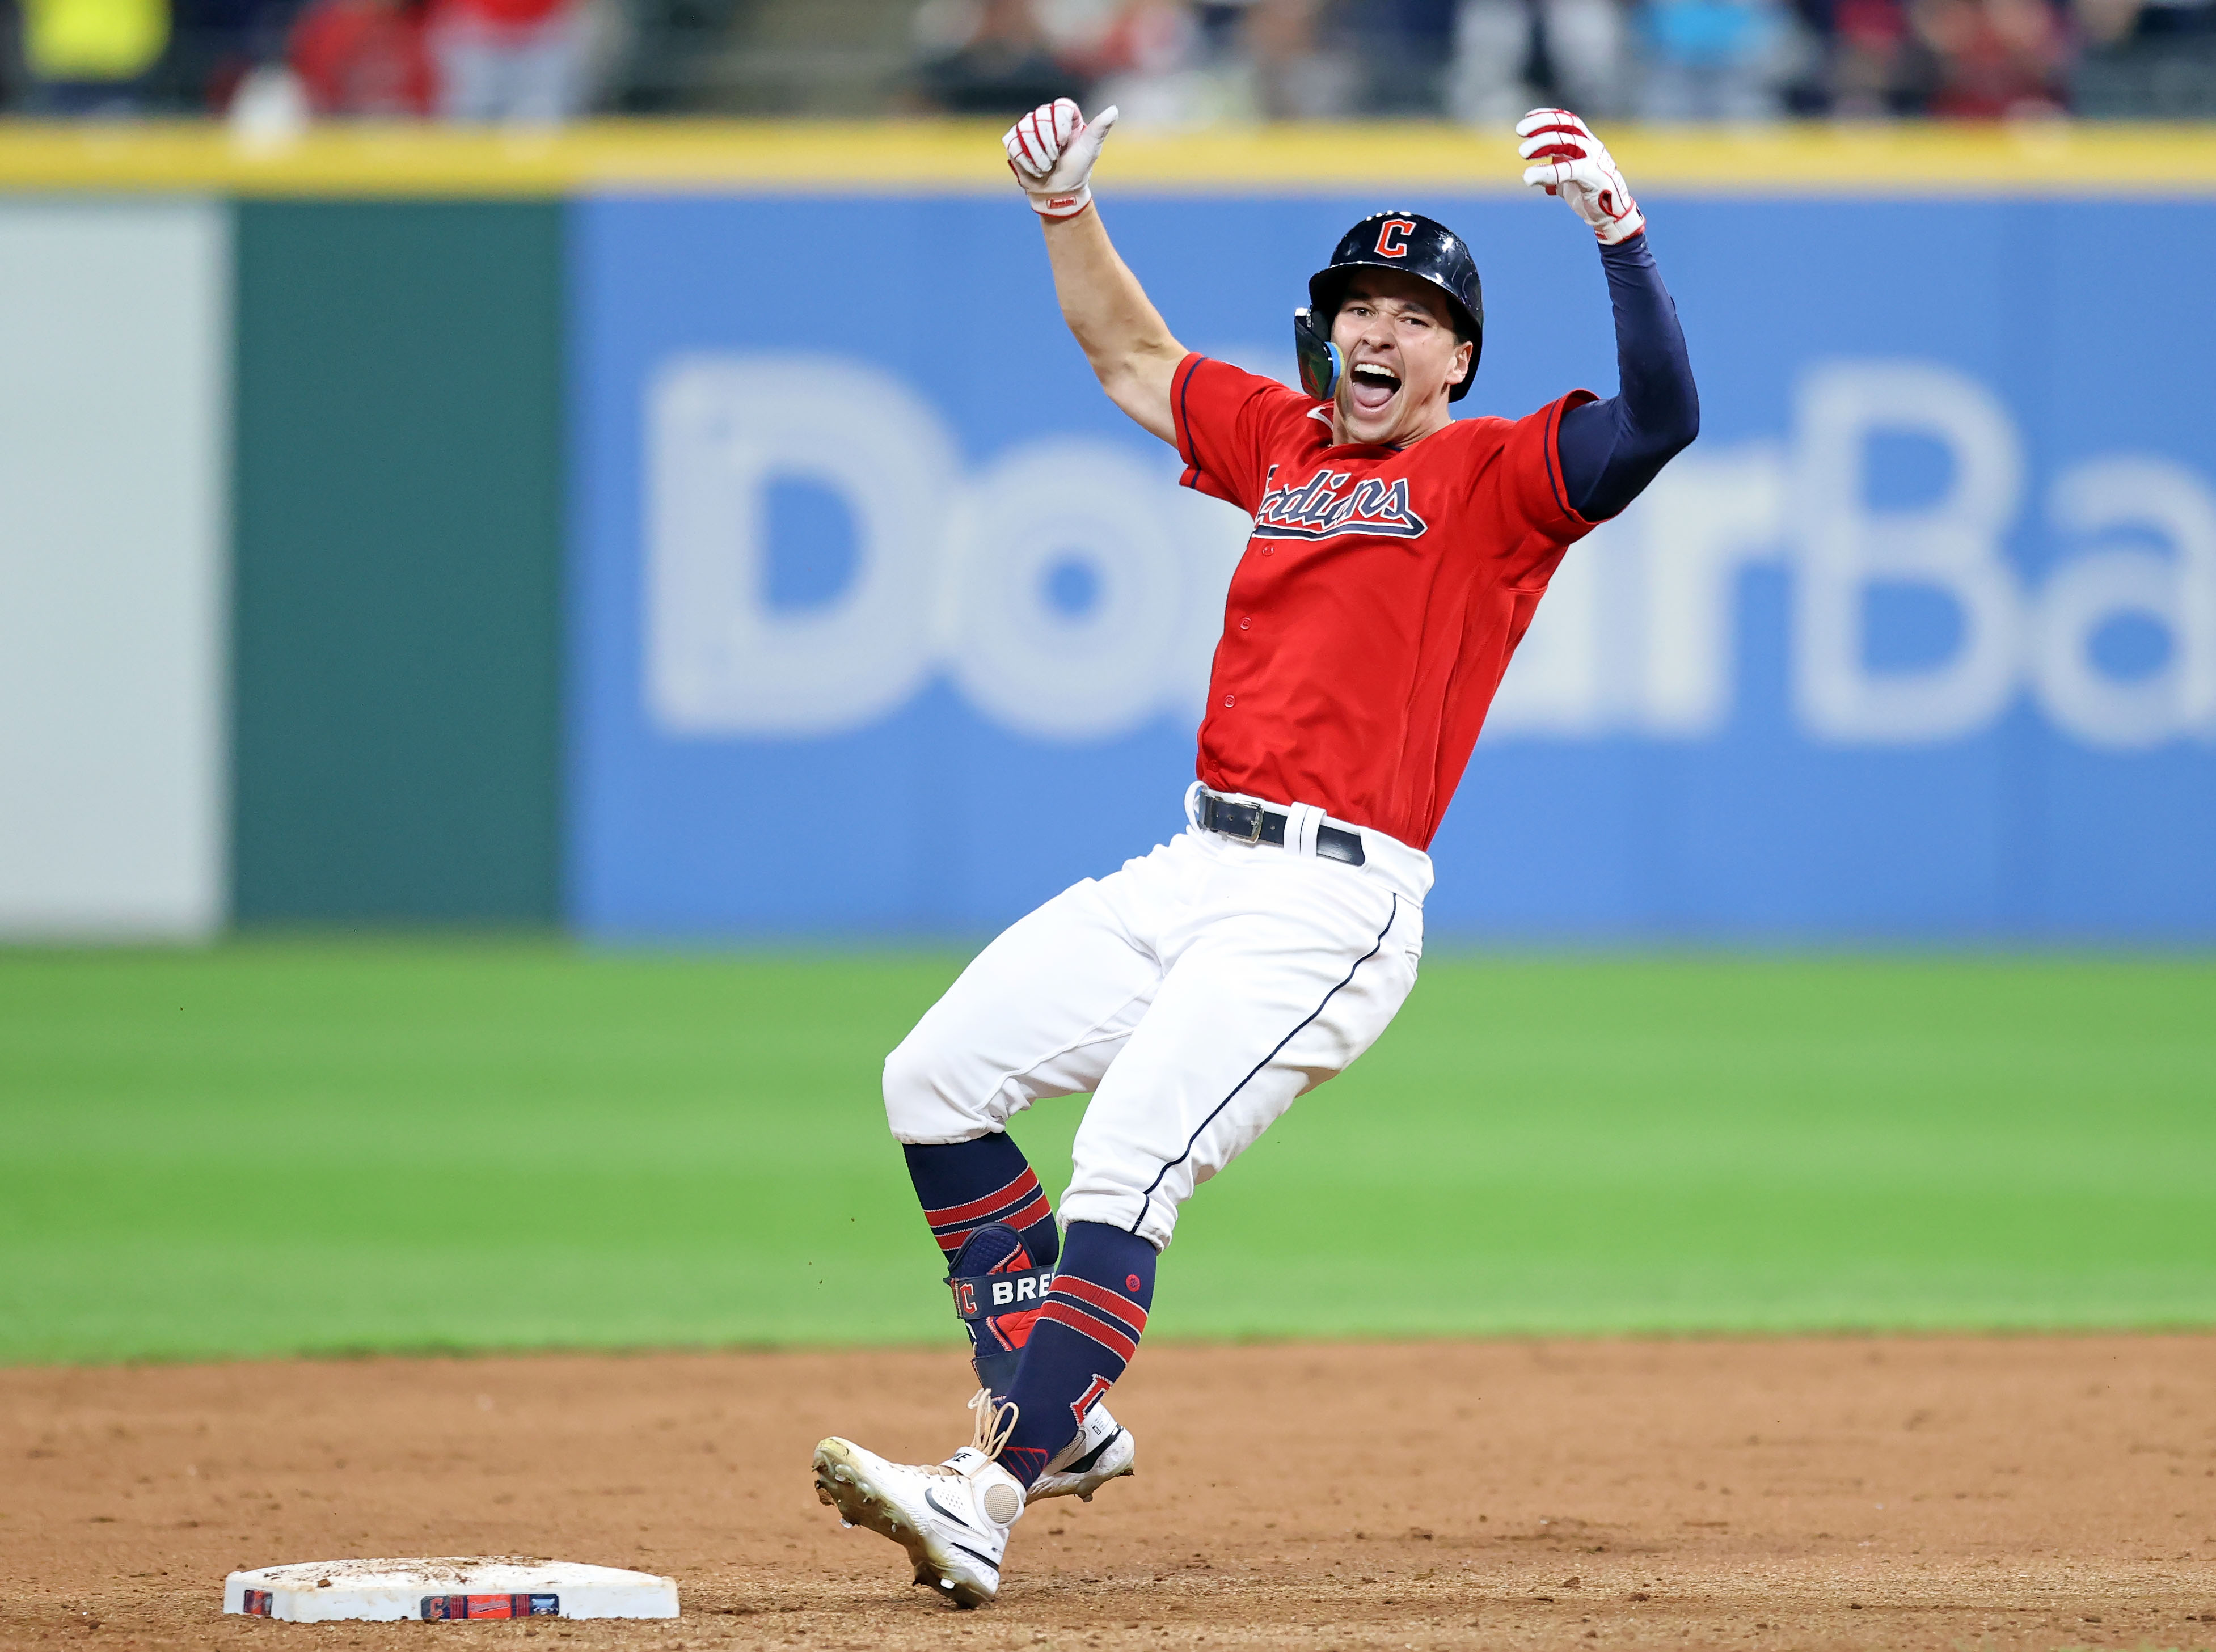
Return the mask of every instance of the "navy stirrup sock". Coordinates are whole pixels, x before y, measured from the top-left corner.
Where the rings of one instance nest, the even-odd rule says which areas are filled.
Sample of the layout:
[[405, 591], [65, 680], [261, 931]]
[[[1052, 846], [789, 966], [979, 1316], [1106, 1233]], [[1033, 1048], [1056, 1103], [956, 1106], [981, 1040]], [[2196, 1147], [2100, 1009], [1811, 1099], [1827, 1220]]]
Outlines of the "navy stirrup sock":
[[1059, 1239], [1050, 1203], [1019, 1146], [1004, 1133], [995, 1133], [959, 1143], [902, 1145], [908, 1170], [936, 1242], [950, 1262], [978, 1228], [1001, 1223], [1017, 1231], [1034, 1264], [1051, 1267], [1058, 1258]]
[[1145, 1328], [1154, 1292], [1158, 1253], [1151, 1244], [1122, 1230], [1094, 1222], [1073, 1223], [1066, 1233], [1061, 1266], [1029, 1334], [1008, 1398], [1018, 1406], [1018, 1420], [999, 1460], [1028, 1488], [1043, 1472], [1050, 1460], [1081, 1430], [1084, 1417], [1123, 1374]]
[[903, 1147], [910, 1173], [934, 1236], [946, 1258], [956, 1310], [971, 1337], [973, 1368], [980, 1383], [999, 1400], [1006, 1399], [1036, 1317], [1047, 1275], [1057, 1259], [1060, 1238], [1049, 1201], [1019, 1147], [1003, 1133], [958, 1143]]

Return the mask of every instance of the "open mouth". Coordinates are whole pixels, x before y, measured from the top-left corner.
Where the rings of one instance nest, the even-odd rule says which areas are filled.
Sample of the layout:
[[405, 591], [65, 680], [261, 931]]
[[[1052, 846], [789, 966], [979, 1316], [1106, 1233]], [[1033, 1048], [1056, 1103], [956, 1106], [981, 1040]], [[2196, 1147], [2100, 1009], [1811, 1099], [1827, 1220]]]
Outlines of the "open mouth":
[[1365, 412], [1377, 411], [1387, 406], [1402, 386], [1400, 378], [1381, 364], [1371, 362], [1357, 362], [1348, 372], [1351, 396], [1356, 406]]

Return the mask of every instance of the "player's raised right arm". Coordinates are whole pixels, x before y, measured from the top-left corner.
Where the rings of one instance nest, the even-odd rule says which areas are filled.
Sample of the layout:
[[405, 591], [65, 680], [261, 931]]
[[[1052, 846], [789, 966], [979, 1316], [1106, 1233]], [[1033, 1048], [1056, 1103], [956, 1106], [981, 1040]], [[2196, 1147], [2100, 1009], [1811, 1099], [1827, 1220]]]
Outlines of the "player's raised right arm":
[[1169, 391], [1175, 370], [1187, 352], [1173, 336], [1111, 242], [1091, 200], [1088, 176], [1117, 112], [1112, 106], [1087, 124], [1074, 101], [1062, 98], [1020, 119], [1005, 137], [1011, 169], [1040, 217], [1063, 316], [1111, 400], [1150, 433], [1175, 445]]

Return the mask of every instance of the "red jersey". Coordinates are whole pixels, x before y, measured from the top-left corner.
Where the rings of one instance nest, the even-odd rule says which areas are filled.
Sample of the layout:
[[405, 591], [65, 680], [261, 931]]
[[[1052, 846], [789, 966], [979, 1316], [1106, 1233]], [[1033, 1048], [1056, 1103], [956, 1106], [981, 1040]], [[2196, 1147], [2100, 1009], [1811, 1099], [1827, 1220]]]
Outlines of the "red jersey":
[[1566, 501], [1555, 438], [1561, 413], [1594, 397], [1576, 390], [1519, 421], [1486, 417], [1456, 421], [1408, 446], [1334, 444], [1328, 408], [1269, 379], [1193, 354], [1173, 374], [1171, 401], [1185, 485], [1230, 502], [1256, 517], [1255, 530], [1233, 578], [1198, 740], [1197, 777], [1212, 789], [1322, 808], [1328, 814], [1426, 849], [1460, 780], [1503, 673], [1567, 548], [1592, 527]]

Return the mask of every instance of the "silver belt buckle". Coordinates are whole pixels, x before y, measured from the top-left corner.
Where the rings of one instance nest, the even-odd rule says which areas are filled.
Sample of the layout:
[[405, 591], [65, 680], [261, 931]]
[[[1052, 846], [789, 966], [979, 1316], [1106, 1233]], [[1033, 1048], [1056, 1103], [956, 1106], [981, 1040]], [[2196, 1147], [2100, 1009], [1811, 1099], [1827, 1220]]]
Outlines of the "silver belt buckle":
[[1252, 830], [1243, 833], [1227, 830], [1221, 826], [1211, 828], [1232, 841], [1259, 845], [1264, 826], [1265, 812], [1259, 804], [1249, 805], [1234, 803], [1219, 795], [1210, 791], [1209, 795], [1217, 807], [1216, 812], [1234, 808], [1247, 808], [1252, 812]]

